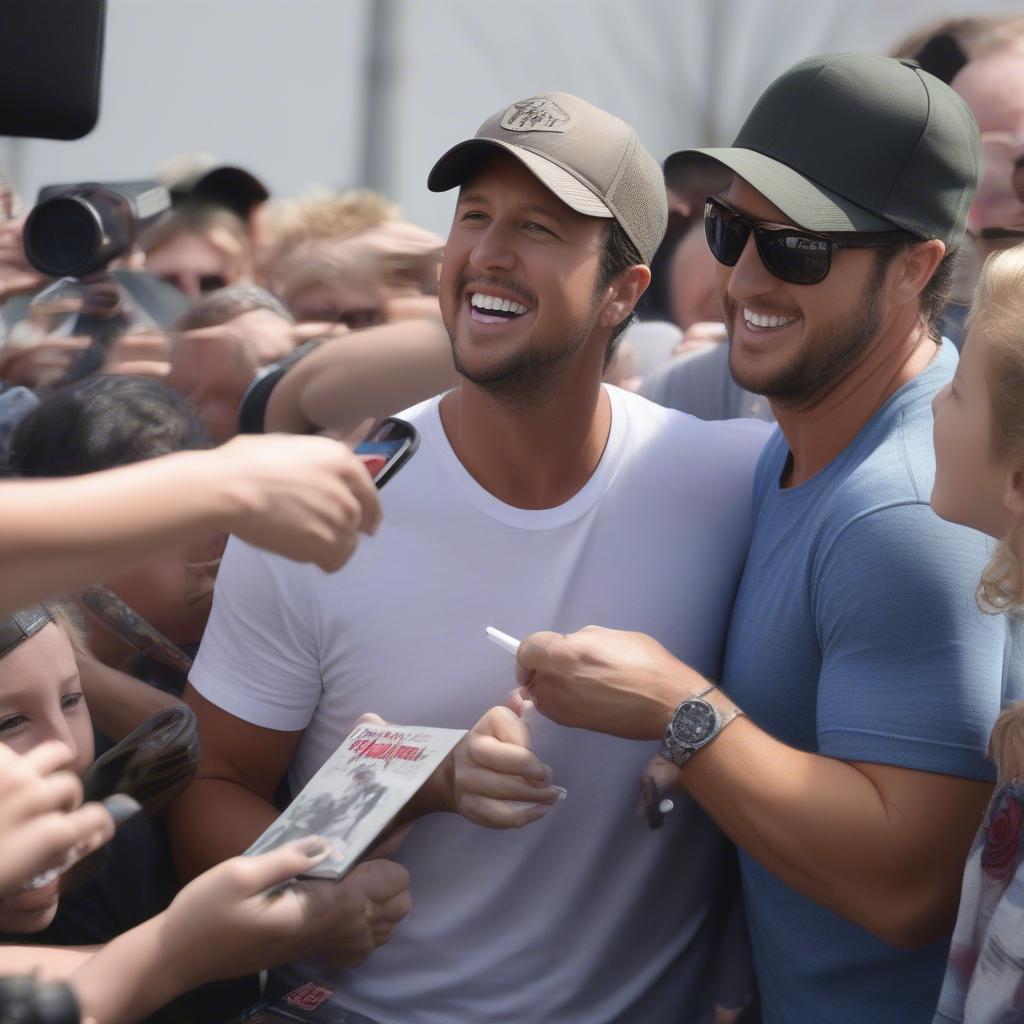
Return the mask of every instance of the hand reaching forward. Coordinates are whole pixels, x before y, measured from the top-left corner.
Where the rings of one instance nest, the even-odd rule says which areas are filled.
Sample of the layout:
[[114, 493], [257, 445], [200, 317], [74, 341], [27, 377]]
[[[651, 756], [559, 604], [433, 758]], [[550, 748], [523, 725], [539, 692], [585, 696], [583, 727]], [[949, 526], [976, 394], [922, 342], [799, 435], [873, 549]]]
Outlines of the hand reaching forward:
[[236, 976], [294, 960], [323, 955], [331, 966], [353, 966], [363, 962], [378, 946], [387, 942], [397, 924], [411, 910], [408, 870], [394, 862], [376, 859], [359, 864], [341, 883], [305, 879], [269, 897], [266, 892], [318, 863], [325, 853], [310, 853], [326, 844], [308, 838], [259, 856], [233, 858], [200, 875], [181, 891], [166, 912], [166, 938], [176, 946], [177, 954], [206, 980]]
[[85, 1016], [105, 1024], [138, 1020], [185, 991], [212, 980], [236, 977], [295, 960], [324, 955], [330, 967], [356, 966], [390, 938], [395, 926], [411, 909], [408, 872], [396, 863], [376, 859], [357, 866], [342, 882], [302, 881], [268, 896], [267, 892], [316, 865], [328, 853], [324, 842], [312, 836], [258, 856], [232, 858], [207, 871], [186, 886], [163, 913], [115, 939], [79, 968], [71, 979]]
[[63, 770], [72, 761], [72, 753], [65, 744], [50, 740], [21, 755], [0, 742], [0, 897], [18, 889], [33, 876], [64, 862], [70, 856], [82, 857], [109, 841], [114, 834], [114, 823], [109, 813], [99, 804], [92, 803], [79, 807], [82, 797], [81, 782], [71, 771]]
[[267, 435], [239, 437], [205, 454], [222, 478], [234, 481], [235, 492], [241, 496], [242, 511], [228, 524], [229, 530], [248, 542], [302, 562], [314, 562], [326, 571], [335, 571], [345, 564], [357, 545], [358, 532], [373, 534], [380, 520], [381, 510], [376, 490], [362, 461], [345, 446], [325, 438]]
[[589, 626], [567, 636], [549, 632], [536, 633], [523, 640], [518, 652], [517, 679], [533, 698], [540, 712], [558, 724], [604, 733], [628, 739], [661, 740], [677, 706], [706, 687], [708, 682], [691, 668], [676, 659], [660, 643], [643, 634]]

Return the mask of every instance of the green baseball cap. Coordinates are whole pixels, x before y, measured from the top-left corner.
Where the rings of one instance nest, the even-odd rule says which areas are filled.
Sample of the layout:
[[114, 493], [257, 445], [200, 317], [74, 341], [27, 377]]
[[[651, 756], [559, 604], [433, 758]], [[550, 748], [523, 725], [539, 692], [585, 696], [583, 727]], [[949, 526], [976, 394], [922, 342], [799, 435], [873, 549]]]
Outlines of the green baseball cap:
[[942, 240], [948, 248], [955, 248], [963, 238], [968, 210], [977, 188], [980, 158], [979, 132], [971, 112], [961, 98], [937, 78], [922, 70], [914, 61], [868, 54], [846, 53], [813, 57], [796, 64], [772, 83], [755, 104], [731, 147], [683, 150], [667, 158], [664, 171], [669, 185], [712, 161], [725, 166], [765, 196], [799, 227], [822, 232], [873, 232], [902, 229], [923, 238]]
[[616, 220], [649, 265], [664, 236], [668, 214], [663, 174], [656, 160], [644, 149], [635, 131], [623, 120], [569, 93], [550, 92], [523, 99], [497, 112], [483, 123], [473, 139], [466, 140], [449, 149], [435, 164], [428, 177], [428, 188], [437, 193], [460, 186], [482, 161], [499, 149], [515, 157], [566, 205], [585, 215]]

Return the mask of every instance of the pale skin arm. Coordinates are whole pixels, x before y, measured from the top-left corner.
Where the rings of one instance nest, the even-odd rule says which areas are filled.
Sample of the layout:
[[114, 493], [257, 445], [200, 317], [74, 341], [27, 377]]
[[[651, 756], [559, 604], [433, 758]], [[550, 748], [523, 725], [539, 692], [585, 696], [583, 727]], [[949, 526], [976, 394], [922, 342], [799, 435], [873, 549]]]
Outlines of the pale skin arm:
[[[685, 787], [732, 840], [793, 889], [856, 923], [892, 945], [913, 949], [948, 933], [955, 919], [964, 862], [992, 789], [988, 782], [876, 764], [849, 763], [791, 748], [768, 735], [746, 716], [735, 720], [678, 772], [678, 785]], [[558, 723], [640, 740], [659, 742], [678, 704], [706, 687], [706, 680], [644, 635], [589, 627], [568, 637], [543, 632], [525, 640], [519, 652], [522, 677], [543, 713]], [[715, 690], [708, 698], [723, 711], [732, 706], [727, 695]]]
[[324, 438], [238, 438], [214, 450], [178, 453], [126, 467], [70, 479], [0, 483], [0, 615], [120, 572], [153, 556], [154, 551], [179, 544], [202, 532], [233, 532], [250, 543], [300, 561], [314, 562], [327, 571], [339, 569], [354, 550], [358, 532], [373, 533], [380, 519], [380, 504], [367, 471], [348, 448]]
[[38, 981], [45, 983], [65, 980], [87, 961], [99, 947], [0, 946], [0, 960], [3, 976], [13, 976], [35, 974]]
[[326, 967], [356, 966], [390, 938], [395, 927], [411, 909], [408, 871], [398, 864], [379, 859], [359, 865], [340, 884], [303, 880], [268, 898], [266, 891], [306, 871], [328, 853], [322, 842], [313, 836], [255, 857], [238, 857], [219, 865], [187, 885], [163, 913], [112, 941], [79, 967], [69, 979], [78, 996], [84, 1018], [103, 1024], [125, 1024], [145, 1017], [180, 994], [212, 980], [235, 977], [327, 952]]
[[266, 891], [308, 870], [328, 852], [319, 838], [311, 837], [253, 858], [236, 858], [219, 865], [185, 887], [165, 911], [101, 947], [2, 949], [3, 973], [38, 971], [43, 981], [69, 980], [77, 995], [84, 1020], [104, 1024], [124, 1024], [144, 1018], [179, 995], [209, 981], [236, 977], [329, 950], [329, 964], [352, 966], [361, 962], [378, 946], [388, 941], [396, 925], [411, 909], [408, 873], [402, 866], [379, 859], [356, 867], [343, 884], [303, 881], [268, 898]]
[[458, 384], [460, 379], [453, 366], [450, 344], [444, 327], [438, 319], [402, 321], [353, 332], [327, 342], [288, 371], [274, 389], [266, 409], [266, 430], [297, 433], [326, 428], [346, 437], [366, 419], [390, 415]]

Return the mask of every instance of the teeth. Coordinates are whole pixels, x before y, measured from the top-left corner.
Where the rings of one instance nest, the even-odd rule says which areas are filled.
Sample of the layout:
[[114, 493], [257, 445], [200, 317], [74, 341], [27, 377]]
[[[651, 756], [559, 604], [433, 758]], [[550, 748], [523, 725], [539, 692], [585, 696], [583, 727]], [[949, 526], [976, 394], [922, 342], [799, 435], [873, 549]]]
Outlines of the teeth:
[[763, 314], [757, 314], [748, 309], [744, 308], [743, 314], [746, 322], [750, 325], [765, 328], [776, 328], [787, 325], [795, 321], [796, 317], [783, 317], [775, 315]]
[[481, 293], [473, 293], [470, 297], [471, 306], [479, 309], [509, 312], [519, 315], [527, 313], [526, 307], [509, 299]]

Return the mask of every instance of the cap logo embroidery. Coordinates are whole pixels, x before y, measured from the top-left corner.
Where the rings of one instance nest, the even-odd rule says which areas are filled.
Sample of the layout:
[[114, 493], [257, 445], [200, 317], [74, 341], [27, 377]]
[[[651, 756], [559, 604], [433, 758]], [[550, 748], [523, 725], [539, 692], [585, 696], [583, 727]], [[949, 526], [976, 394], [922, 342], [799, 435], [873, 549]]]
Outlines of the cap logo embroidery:
[[575, 116], [551, 99], [543, 97], [534, 97], [517, 103], [508, 108], [502, 118], [500, 125], [504, 129], [520, 132], [530, 132], [539, 131], [561, 133], [569, 131], [574, 125], [576, 120]]

